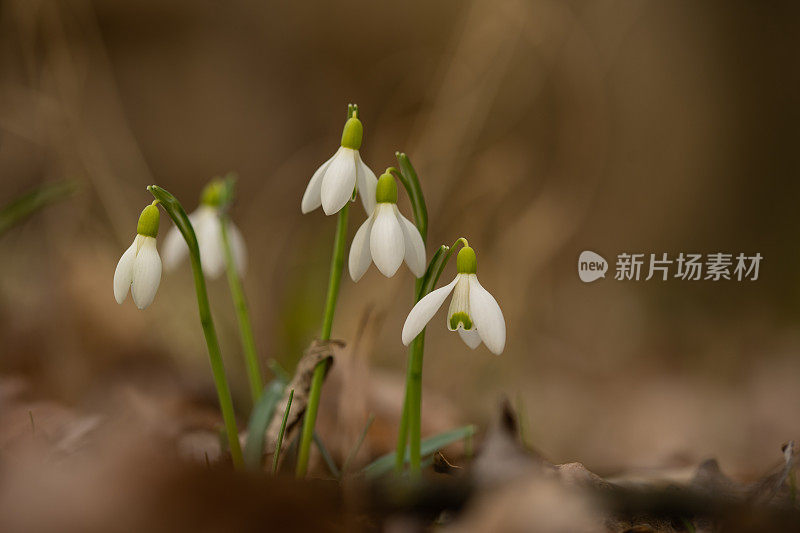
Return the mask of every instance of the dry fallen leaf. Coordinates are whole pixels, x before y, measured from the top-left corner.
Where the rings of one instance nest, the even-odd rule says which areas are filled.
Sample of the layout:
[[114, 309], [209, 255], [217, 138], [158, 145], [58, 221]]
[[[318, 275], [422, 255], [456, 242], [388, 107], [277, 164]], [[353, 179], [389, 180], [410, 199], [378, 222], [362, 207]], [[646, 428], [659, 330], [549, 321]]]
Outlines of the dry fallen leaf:
[[278, 403], [266, 430], [265, 449], [267, 454], [273, 454], [291, 391], [294, 390], [292, 402], [287, 420], [283, 443], [283, 448], [287, 447], [294, 439], [300, 428], [302, 419], [307, 407], [310, 388], [315, 367], [322, 361], [326, 366], [326, 376], [330, 369], [337, 353], [345, 347], [345, 342], [337, 340], [324, 341], [314, 340], [298, 363], [294, 376], [289, 384], [285, 387], [283, 398]]

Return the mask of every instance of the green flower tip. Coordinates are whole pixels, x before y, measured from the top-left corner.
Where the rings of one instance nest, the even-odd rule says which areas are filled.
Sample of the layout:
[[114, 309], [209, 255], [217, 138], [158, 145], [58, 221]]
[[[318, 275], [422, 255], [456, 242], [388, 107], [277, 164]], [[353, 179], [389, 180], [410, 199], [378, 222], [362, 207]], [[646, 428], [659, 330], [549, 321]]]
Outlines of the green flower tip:
[[160, 214], [157, 205], [151, 204], [144, 209], [140, 215], [137, 227], [137, 234], [153, 238], [157, 237], [160, 219]]
[[206, 185], [201, 194], [201, 204], [213, 207], [219, 207], [223, 200], [225, 184], [220, 178], [215, 178]]
[[358, 150], [361, 146], [363, 134], [363, 127], [361, 121], [354, 116], [346, 121], [343, 131], [341, 142], [342, 147]]
[[464, 246], [459, 252], [457, 256], [457, 271], [461, 274], [475, 274], [477, 269], [477, 264], [476, 255], [473, 249], [468, 246]]
[[376, 188], [376, 199], [377, 203], [397, 203], [397, 188], [395, 179], [389, 172], [382, 174], [378, 180]]
[[471, 330], [473, 326], [472, 322], [468, 314], [462, 311], [453, 313], [449, 320], [450, 330], [456, 330], [460, 322], [465, 330]]

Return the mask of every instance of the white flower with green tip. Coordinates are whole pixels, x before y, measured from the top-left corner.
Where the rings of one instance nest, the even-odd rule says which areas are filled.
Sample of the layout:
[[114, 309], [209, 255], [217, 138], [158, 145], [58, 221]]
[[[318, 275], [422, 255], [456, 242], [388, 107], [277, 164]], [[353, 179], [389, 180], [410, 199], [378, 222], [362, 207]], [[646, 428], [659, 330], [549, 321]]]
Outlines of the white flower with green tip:
[[[222, 182], [218, 180], [214, 180], [205, 187], [201, 195], [200, 206], [188, 216], [196, 235], [203, 273], [207, 278], [212, 279], [218, 278], [225, 270], [225, 249], [221, 231], [220, 209]], [[188, 255], [188, 246], [177, 227], [173, 226], [168, 232], [163, 245], [163, 258], [165, 268], [170, 271], [177, 267]], [[243, 276], [246, 270], [247, 252], [244, 240], [240, 231], [230, 220], [226, 226], [234, 262], [240, 275]]]
[[477, 262], [474, 250], [467, 245], [459, 251], [457, 258], [457, 275], [451, 283], [431, 292], [420, 300], [409, 313], [402, 330], [402, 341], [407, 346], [423, 330], [450, 294], [453, 293], [447, 317], [447, 326], [450, 331], [457, 331], [462, 339], [472, 350], [483, 342], [492, 353], [499, 355], [504, 349], [506, 337], [506, 329], [503, 314], [495, 298], [481, 286], [476, 275]]
[[348, 265], [351, 278], [357, 282], [365, 273], [373, 261], [381, 273], [387, 277], [392, 277], [397, 271], [404, 260], [414, 275], [419, 278], [424, 274], [426, 266], [426, 254], [423, 240], [416, 226], [402, 215], [397, 208], [397, 187], [394, 177], [388, 173], [384, 173], [377, 182], [375, 197], [376, 203], [368, 218], [357, 231], [351, 245]]
[[123, 254], [119, 261], [115, 271], [113, 283], [115, 300], [120, 304], [124, 302], [130, 289], [135, 305], [140, 309], [144, 309], [152, 303], [160, 283], [162, 264], [156, 245], [156, 239], [158, 232], [160, 216], [157, 205], [149, 205], [143, 211], [138, 221], [137, 234], [132, 244]]
[[301, 202], [301, 209], [303, 214], [309, 213], [321, 206], [326, 215], [332, 215], [341, 210], [353, 196], [356, 190], [360, 194], [362, 203], [367, 214], [372, 213], [375, 205], [375, 190], [377, 182], [376, 176], [362, 160], [359, 152], [363, 135], [363, 125], [355, 115], [348, 119], [344, 127], [340, 147], [334, 155], [319, 167], [313, 175], [307, 187]]

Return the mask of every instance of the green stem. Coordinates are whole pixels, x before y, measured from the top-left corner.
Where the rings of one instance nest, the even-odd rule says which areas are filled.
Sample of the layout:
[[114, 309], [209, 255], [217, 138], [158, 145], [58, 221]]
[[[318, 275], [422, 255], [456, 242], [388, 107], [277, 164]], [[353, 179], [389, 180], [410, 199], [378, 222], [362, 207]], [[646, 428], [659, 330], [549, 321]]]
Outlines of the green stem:
[[406, 384], [403, 403], [403, 407], [400, 420], [395, 455], [395, 461], [394, 468], [396, 475], [402, 472], [405, 461], [405, 453], [408, 440], [408, 427], [409, 423], [408, 416], [409, 407], [408, 402], [410, 396], [409, 389], [409, 385], [411, 381], [411, 363], [412, 353], [409, 348], [409, 354], [407, 367]]
[[[400, 169], [391, 166], [386, 170], [392, 173], [402, 184], [406, 190], [411, 203], [416, 225], [425, 243], [427, 239], [428, 216], [424, 198], [417, 174], [409, 159], [405, 153], [396, 152], [396, 156]], [[414, 378], [412, 369], [419, 366], [421, 371], [421, 361], [424, 348], [424, 330], [412, 343], [409, 349], [409, 357], [406, 381], [406, 389], [402, 412], [399, 425], [395, 459], [395, 470], [398, 474], [402, 470], [405, 460], [405, 449], [407, 442], [409, 427], [409, 414], [412, 409], [409, 403], [410, 399], [414, 394], [413, 385]], [[414, 291], [414, 303], [416, 304], [422, 296], [422, 292], [426, 277], [424, 274], [423, 277], [416, 280]], [[441, 253], [437, 252], [429, 266], [434, 264]]]
[[409, 448], [409, 466], [412, 479], [418, 479], [421, 474], [421, 414], [422, 374], [425, 336], [423, 331], [413, 340], [409, 350], [409, 363], [407, 393]]
[[[349, 206], [348, 202], [339, 212], [332, 256], [327, 296], [320, 341], [324, 342], [330, 340], [333, 321], [344, 261]], [[296, 468], [296, 478], [304, 478], [307, 472], [310, 450], [320, 398], [322, 385], [325, 375], [327, 362], [322, 360], [315, 368], [309, 393], [308, 403], [304, 419], [298, 455], [298, 460]]]
[[[411, 373], [417, 343], [413, 342], [409, 349], [405, 393], [402, 412], [400, 420], [395, 456], [395, 472], [399, 474], [402, 470], [405, 462], [405, 451], [408, 440], [408, 431], [409, 421], [408, 419], [409, 407], [408, 403], [410, 395], [409, 388], [412, 380]], [[426, 287], [433, 287], [429, 280], [434, 278], [438, 279], [435, 273], [441, 271], [443, 257], [447, 257], [446, 254], [449, 248], [443, 245], [434, 255], [429, 264], [424, 275], [418, 279], [415, 285], [415, 292], [414, 305], [424, 296], [423, 291]], [[424, 331], [419, 335], [424, 337]], [[430, 292], [429, 288], [425, 293]]]
[[256, 404], [264, 388], [263, 381], [247, 305], [241, 280], [233, 256], [228, 233], [229, 217], [225, 214], [220, 214], [220, 221], [221, 233], [224, 250], [227, 277], [237, 316], [239, 328], [253, 404]]
[[176, 198], [167, 191], [152, 184], [148, 189], [159, 202], [176, 225], [187, 243], [189, 250], [198, 304], [199, 315], [207, 346], [213, 376], [233, 462], [235, 468], [239, 469], [243, 468], [243, 457], [239, 441], [234, 409], [231, 395], [228, 385], [218, 340], [211, 313], [204, 276], [202, 270], [196, 235], [185, 211]]
[[330, 340], [335, 309], [338, 298], [341, 276], [344, 264], [345, 249], [347, 230], [349, 207], [349, 202], [339, 211], [330, 270], [329, 281], [322, 327], [321, 340], [326, 341]]

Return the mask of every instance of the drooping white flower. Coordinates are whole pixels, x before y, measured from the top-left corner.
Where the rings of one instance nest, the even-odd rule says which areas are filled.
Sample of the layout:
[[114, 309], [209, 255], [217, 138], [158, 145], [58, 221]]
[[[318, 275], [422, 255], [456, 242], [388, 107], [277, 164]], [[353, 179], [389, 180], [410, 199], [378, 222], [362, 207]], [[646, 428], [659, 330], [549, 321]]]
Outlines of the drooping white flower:
[[351, 245], [349, 259], [349, 271], [352, 279], [356, 282], [365, 274], [372, 260], [383, 275], [390, 277], [394, 275], [404, 260], [414, 275], [419, 278], [424, 274], [426, 266], [426, 256], [424, 243], [417, 227], [400, 213], [397, 207], [397, 187], [394, 177], [388, 173], [384, 173], [377, 182], [375, 198], [375, 206], [369, 217], [358, 230]]
[[[225, 250], [221, 230], [221, 223], [219, 210], [220, 200], [218, 184], [222, 183], [214, 180], [204, 190], [201, 196], [201, 205], [192, 213], [188, 216], [196, 235], [204, 275], [212, 280], [218, 277], [225, 271]], [[168, 271], [172, 270], [188, 256], [188, 246], [177, 227], [173, 226], [168, 232], [163, 244], [163, 254], [164, 266]], [[247, 254], [243, 237], [237, 227], [229, 221], [227, 227], [227, 231], [234, 262], [240, 275], [244, 275], [246, 270]]]
[[144, 309], [152, 303], [160, 283], [162, 264], [156, 244], [160, 216], [156, 205], [150, 205], [144, 209], [139, 219], [136, 236], [132, 244], [123, 254], [119, 261], [115, 271], [113, 283], [115, 300], [122, 305], [130, 289], [134, 302], [139, 309]]
[[326, 215], [336, 214], [353, 197], [354, 191], [358, 191], [366, 213], [372, 214], [375, 204], [375, 190], [377, 182], [376, 176], [362, 160], [359, 152], [363, 135], [363, 125], [355, 115], [345, 123], [340, 147], [334, 155], [317, 169], [309, 182], [301, 202], [301, 211], [305, 214], [321, 206]]
[[407, 345], [422, 331], [450, 294], [453, 293], [447, 317], [447, 326], [450, 331], [457, 331], [464, 342], [474, 350], [482, 341], [492, 353], [499, 355], [504, 350], [506, 335], [506, 329], [503, 314], [495, 298], [481, 286], [476, 275], [476, 256], [472, 248], [465, 246], [459, 252], [457, 259], [457, 275], [451, 283], [431, 292], [420, 300], [409, 313], [402, 330], [402, 342]]

